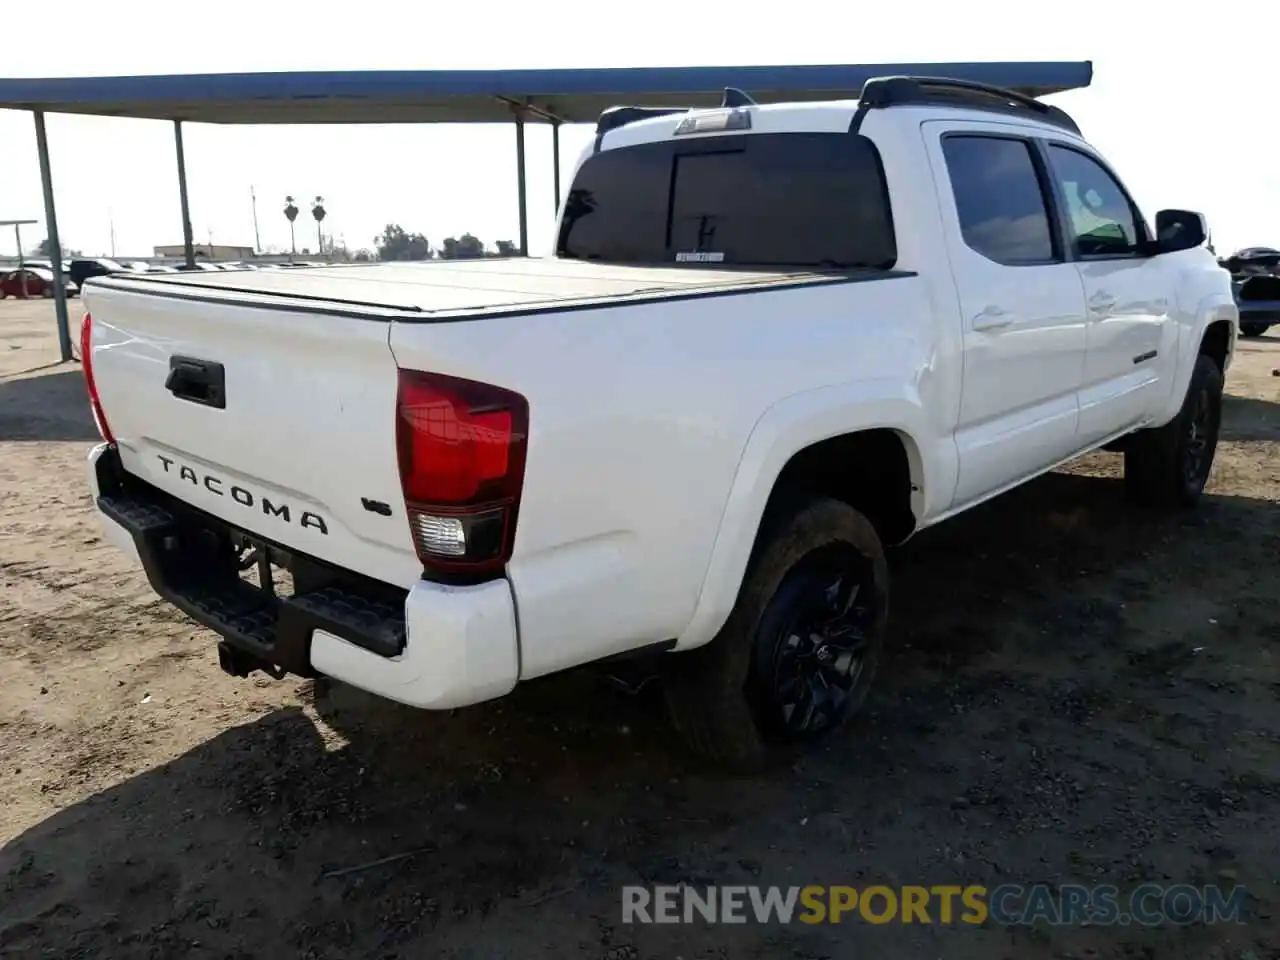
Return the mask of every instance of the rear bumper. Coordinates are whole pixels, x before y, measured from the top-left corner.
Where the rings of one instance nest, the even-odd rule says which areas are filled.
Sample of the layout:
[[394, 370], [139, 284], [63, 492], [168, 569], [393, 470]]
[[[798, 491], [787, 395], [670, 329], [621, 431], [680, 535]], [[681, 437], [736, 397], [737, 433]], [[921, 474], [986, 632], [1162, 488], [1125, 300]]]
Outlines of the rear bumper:
[[89, 480], [107, 539], [139, 563], [156, 592], [250, 660], [303, 676], [324, 675], [410, 706], [433, 709], [458, 707], [504, 695], [514, 687], [520, 670], [513, 595], [506, 579], [474, 586], [456, 587], [420, 581], [405, 591], [322, 563], [275, 544], [260, 544], [263, 551], [293, 574], [294, 590], [287, 596], [262, 591], [241, 580], [232, 544], [239, 546], [246, 535], [232, 525], [194, 509], [123, 472], [115, 446], [100, 443], [89, 455]]

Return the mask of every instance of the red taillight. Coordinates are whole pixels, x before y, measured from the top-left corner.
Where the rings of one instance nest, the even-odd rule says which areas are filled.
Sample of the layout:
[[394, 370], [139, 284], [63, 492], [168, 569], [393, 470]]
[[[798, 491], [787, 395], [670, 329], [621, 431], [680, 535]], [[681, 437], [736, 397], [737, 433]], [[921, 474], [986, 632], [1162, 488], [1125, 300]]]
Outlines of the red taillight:
[[80, 345], [82, 368], [85, 376], [88, 395], [92, 412], [99, 432], [103, 440], [113, 444], [114, 439], [109, 428], [102, 406], [93, 371], [92, 360], [92, 316], [86, 312], [82, 320], [80, 335]]
[[428, 570], [484, 573], [500, 570], [510, 557], [523, 478], [528, 427], [528, 404], [523, 396], [500, 387], [433, 373], [405, 370], [399, 372], [396, 433], [401, 483], [416, 551]]

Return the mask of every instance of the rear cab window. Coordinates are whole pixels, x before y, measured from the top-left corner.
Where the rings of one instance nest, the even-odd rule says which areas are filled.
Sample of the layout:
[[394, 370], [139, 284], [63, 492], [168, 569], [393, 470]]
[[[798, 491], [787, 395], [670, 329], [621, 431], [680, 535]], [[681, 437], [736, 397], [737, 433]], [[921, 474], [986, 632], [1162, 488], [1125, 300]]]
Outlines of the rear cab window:
[[614, 263], [719, 267], [810, 269], [892, 268], [897, 258], [891, 210], [880, 155], [870, 140], [857, 134], [796, 132], [703, 136], [693, 140], [672, 139], [605, 150], [588, 158], [580, 167], [566, 201], [556, 250], [559, 257]]

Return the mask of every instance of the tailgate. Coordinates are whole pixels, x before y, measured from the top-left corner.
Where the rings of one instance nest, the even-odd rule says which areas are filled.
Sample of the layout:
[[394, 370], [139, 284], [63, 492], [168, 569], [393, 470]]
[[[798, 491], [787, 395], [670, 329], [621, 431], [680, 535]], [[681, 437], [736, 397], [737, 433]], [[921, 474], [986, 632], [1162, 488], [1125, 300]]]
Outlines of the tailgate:
[[389, 318], [275, 310], [268, 299], [258, 305], [148, 295], [142, 291], [91, 283], [84, 297], [93, 319], [93, 368], [105, 415], [126, 471], [229, 523], [294, 550], [398, 586], [408, 586], [422, 573], [410, 538], [399, 479], [395, 441], [396, 364], [389, 346]]

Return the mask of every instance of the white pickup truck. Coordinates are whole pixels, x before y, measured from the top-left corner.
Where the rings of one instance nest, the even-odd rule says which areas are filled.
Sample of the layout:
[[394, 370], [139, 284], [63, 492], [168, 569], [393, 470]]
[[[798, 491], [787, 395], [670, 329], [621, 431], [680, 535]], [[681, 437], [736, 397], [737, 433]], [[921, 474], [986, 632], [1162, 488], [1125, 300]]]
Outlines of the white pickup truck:
[[505, 695], [522, 681], [608, 658], [656, 656], [674, 721], [698, 751], [732, 766], [751, 767], [835, 731], [865, 699], [887, 631], [886, 547], [1100, 446], [1124, 451], [1127, 490], [1137, 502], [1194, 505], [1210, 472], [1238, 316], [1228, 275], [1205, 246], [1206, 225], [1197, 213], [1163, 210], [1150, 227], [1121, 183], [1062, 110], [1008, 91], [945, 80], [897, 77], [868, 82], [860, 101], [759, 105], [731, 90], [722, 109], [617, 108], [603, 114], [562, 209], [552, 257], [92, 279], [86, 286], [82, 346], [89, 396], [104, 442], [90, 453], [91, 489], [111, 540], [137, 558], [158, 593], [221, 636], [219, 660], [229, 674], [326, 676], [419, 708], [452, 708]]

